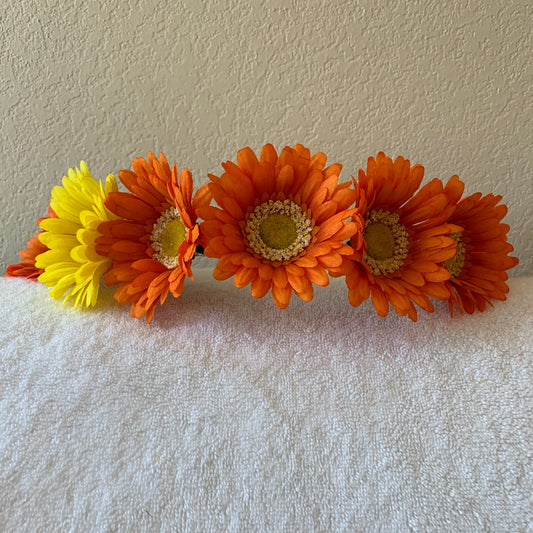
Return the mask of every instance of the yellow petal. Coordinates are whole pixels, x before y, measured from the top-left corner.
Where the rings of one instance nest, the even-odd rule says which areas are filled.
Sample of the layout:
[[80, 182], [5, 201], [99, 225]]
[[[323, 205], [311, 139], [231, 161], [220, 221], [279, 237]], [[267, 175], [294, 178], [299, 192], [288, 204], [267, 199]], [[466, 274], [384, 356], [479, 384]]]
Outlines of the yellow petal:
[[73, 260], [79, 263], [92, 263], [101, 261], [102, 257], [96, 253], [94, 247], [85, 245], [82, 245], [71, 248], [71, 256]]
[[80, 227], [79, 223], [70, 221], [65, 219], [57, 218], [46, 218], [41, 221], [39, 225], [42, 229], [55, 233], [65, 234], [69, 234], [73, 235], [77, 232]]
[[58, 263], [48, 268], [39, 276], [38, 280], [43, 283], [49, 286], [56, 284], [59, 280], [66, 276], [73, 275], [77, 272], [78, 266], [76, 266], [72, 263]]
[[56, 263], [63, 262], [72, 262], [69, 250], [50, 250], [38, 255], [36, 258], [36, 268], [46, 268]]
[[74, 246], [79, 245], [79, 242], [75, 235], [70, 235], [60, 234], [48, 232], [45, 232], [41, 234], [40, 233], [39, 238], [40, 242], [48, 247], [48, 248], [56, 250], [61, 250], [70, 249]]
[[62, 297], [67, 289], [74, 283], [74, 279], [75, 275], [73, 274], [64, 277], [59, 280], [56, 284], [50, 291], [50, 296], [54, 298], [54, 299], [58, 299]]
[[94, 246], [96, 239], [102, 235], [94, 229], [81, 229], [75, 234], [79, 242], [86, 245]]
[[115, 176], [111, 174], [109, 174], [106, 179], [105, 184], [105, 191], [106, 197], [111, 192], [116, 192], [118, 191], [118, 187]]
[[85, 210], [80, 213], [80, 220], [82, 224], [85, 228], [96, 228], [102, 220], [102, 218], [97, 216], [93, 211]]

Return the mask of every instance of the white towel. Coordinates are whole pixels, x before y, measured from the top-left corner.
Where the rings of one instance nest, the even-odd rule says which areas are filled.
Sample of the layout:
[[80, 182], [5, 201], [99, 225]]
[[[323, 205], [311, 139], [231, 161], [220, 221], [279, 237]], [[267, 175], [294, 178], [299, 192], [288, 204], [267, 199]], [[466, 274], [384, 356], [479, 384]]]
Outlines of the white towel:
[[179, 299], [169, 299], [156, 313], [152, 325], [130, 317], [128, 307], [115, 305], [110, 289], [104, 291], [99, 309], [79, 313], [49, 298], [44, 285], [19, 279], [0, 279], [0, 305], [4, 315], [0, 327], [0, 531], [288, 531], [379, 531], [514, 532], [533, 531], [533, 361], [532, 278], [511, 279], [509, 300], [486, 312], [449, 318], [446, 304], [439, 301], [435, 314], [421, 312], [418, 324], [393, 314], [381, 320], [368, 301], [357, 309], [349, 306], [344, 280], [334, 280], [328, 288], [318, 289], [312, 303], [293, 300], [287, 310], [277, 310], [270, 296], [256, 301], [247, 289], [212, 280], [209, 270], [200, 270]]

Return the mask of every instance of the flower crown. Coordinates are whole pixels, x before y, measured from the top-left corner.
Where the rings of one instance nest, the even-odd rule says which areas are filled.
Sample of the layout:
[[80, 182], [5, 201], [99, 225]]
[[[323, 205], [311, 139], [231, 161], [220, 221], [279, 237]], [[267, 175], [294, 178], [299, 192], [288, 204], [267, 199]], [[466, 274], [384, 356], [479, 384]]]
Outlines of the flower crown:
[[217, 281], [233, 277], [236, 288], [251, 285], [252, 297], [261, 298], [270, 292], [277, 308], [287, 308], [293, 292], [306, 303], [313, 298], [313, 285], [328, 286], [330, 276], [345, 278], [349, 303], [355, 307], [370, 297], [379, 316], [386, 317], [390, 305], [398, 313], [417, 321], [417, 306], [428, 312], [435, 311], [430, 298], [448, 301], [451, 315], [455, 307], [464, 312], [484, 311], [492, 299], [506, 300], [508, 272], [519, 260], [508, 255], [514, 248], [507, 241], [509, 226], [501, 222], [508, 209], [500, 203], [501, 196], [477, 193], [463, 198], [464, 184], [454, 175], [445, 186], [437, 177], [420, 188], [425, 168], [400, 157], [394, 161], [381, 152], [368, 160], [366, 170], [359, 170], [358, 179], [338, 184], [341, 163], [326, 166], [326, 156], [320, 152], [313, 155], [301, 145], [283, 148], [279, 155], [270, 143], [263, 147], [259, 157], [248, 147], [237, 152], [237, 162], [225, 162], [222, 176], [209, 175], [210, 182], [194, 192], [191, 171], [170, 166], [163, 154], [134, 159], [131, 170], [119, 170], [119, 179], [129, 192], [119, 192], [115, 178], [110, 174], [104, 184], [93, 179], [84, 162], [52, 190], [48, 216], [37, 220], [41, 230], [29, 240], [19, 263], [8, 267], [6, 276], [21, 276], [47, 284], [53, 298], [73, 301], [75, 309], [96, 305], [101, 279], [109, 286], [117, 286], [114, 296], [119, 304], [131, 304], [130, 315], [151, 322], [157, 303], [163, 304], [169, 292], [180, 297], [186, 277], [193, 279], [192, 261], [199, 252], [219, 260], [212, 274]]

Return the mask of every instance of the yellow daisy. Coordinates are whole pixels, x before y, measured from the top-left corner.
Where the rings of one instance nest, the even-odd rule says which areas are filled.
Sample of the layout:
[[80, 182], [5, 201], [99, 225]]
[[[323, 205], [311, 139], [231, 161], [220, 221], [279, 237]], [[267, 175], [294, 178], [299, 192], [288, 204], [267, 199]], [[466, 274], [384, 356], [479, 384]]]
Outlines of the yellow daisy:
[[63, 177], [62, 186], [53, 187], [50, 205], [57, 217], [42, 220], [39, 225], [44, 231], [39, 234], [39, 241], [50, 249], [36, 257], [36, 267], [45, 269], [38, 279], [52, 289], [49, 294], [56, 299], [64, 297], [63, 304], [70, 298], [75, 298], [74, 307], [82, 308], [96, 305], [101, 276], [112, 266], [112, 260], [95, 252], [95, 241], [101, 235], [98, 230], [100, 223], [118, 218], [105, 207], [104, 202], [107, 195], [118, 190], [117, 184], [113, 174], [107, 177], [105, 185], [93, 179], [84, 161], [81, 161], [79, 169], [69, 169], [68, 176]]

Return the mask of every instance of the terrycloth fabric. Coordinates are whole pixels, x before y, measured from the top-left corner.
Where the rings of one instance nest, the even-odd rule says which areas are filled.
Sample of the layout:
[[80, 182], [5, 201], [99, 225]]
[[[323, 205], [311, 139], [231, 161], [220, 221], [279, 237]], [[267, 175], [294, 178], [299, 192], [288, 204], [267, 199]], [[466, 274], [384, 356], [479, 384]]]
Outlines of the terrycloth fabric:
[[286, 311], [276, 310], [270, 296], [258, 301], [229, 282], [214, 282], [207, 271], [200, 271], [196, 283], [187, 283], [182, 297], [158, 308], [152, 325], [129, 317], [128, 308], [115, 305], [108, 290], [98, 311], [78, 313], [48, 298], [45, 286], [19, 279], [0, 279], [0, 303], [4, 316], [0, 326], [0, 531], [264, 531], [287, 532], [373, 531], [518, 532], [533, 530], [533, 339], [532, 300], [533, 278], [511, 279], [509, 300], [484, 313], [450, 318], [443, 302], [432, 316], [422, 312], [418, 324], [393, 314], [381, 320], [368, 302], [355, 310], [349, 305], [343, 279], [319, 290], [311, 304], [294, 300]]

